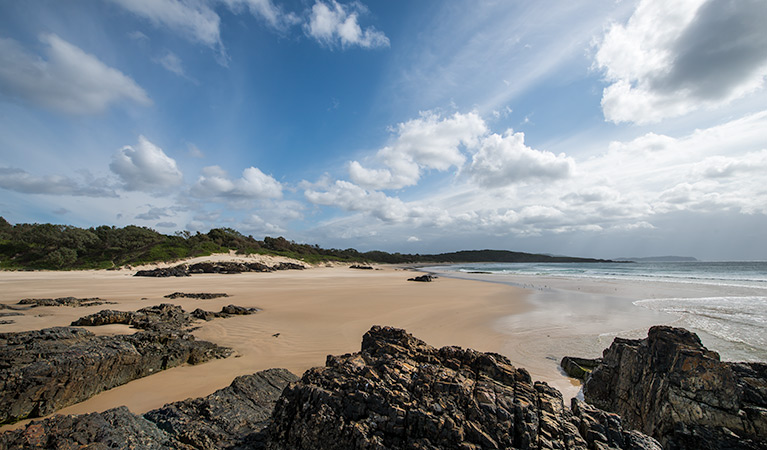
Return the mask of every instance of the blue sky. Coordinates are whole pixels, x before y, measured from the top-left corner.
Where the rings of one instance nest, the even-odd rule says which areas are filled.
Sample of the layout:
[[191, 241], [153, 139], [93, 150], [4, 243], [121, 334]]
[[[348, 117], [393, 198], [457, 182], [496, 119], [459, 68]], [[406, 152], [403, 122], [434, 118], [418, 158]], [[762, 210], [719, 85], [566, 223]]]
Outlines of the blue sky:
[[178, 0], [39, 1], [0, 3], [0, 214], [11, 222], [52, 222], [81, 226], [138, 224], [166, 233], [231, 227], [258, 238], [268, 235], [332, 247], [426, 253], [475, 248], [491, 248], [603, 257], [679, 254], [712, 260], [767, 259], [767, 44], [767, 3], [759, 0], [611, 1], [486, 1]]

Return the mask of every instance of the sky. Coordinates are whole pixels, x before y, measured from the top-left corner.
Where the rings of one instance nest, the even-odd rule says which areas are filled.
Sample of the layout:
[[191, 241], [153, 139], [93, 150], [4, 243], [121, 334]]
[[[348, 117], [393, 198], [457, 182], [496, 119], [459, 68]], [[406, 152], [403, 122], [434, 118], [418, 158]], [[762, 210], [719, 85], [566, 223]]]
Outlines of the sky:
[[12, 223], [59, 223], [82, 227], [136, 224], [168, 234], [228, 227], [254, 237], [275, 236], [326, 247], [428, 253], [486, 248], [604, 258], [677, 255], [709, 260], [767, 260], [767, 18], [767, 2], [760, 0], [586, 0], [575, 2], [544, 0], [343, 0], [0, 0], [0, 215]]

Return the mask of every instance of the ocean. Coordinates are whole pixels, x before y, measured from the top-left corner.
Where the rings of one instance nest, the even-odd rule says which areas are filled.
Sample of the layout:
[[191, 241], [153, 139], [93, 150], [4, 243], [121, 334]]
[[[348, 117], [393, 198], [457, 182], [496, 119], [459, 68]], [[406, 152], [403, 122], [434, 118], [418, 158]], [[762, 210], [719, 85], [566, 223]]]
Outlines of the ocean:
[[[576, 287], [580, 282], [608, 282], [613, 285], [624, 282], [638, 282], [646, 286], [660, 286], [660, 292], [684, 292], [684, 295], [643, 297], [640, 290], [631, 300], [632, 305], [651, 311], [668, 314], [670, 325], [687, 328], [712, 341], [724, 359], [767, 360], [767, 262], [642, 262], [638, 263], [506, 263], [460, 264], [430, 267], [421, 269], [449, 276], [507, 283], [525, 287], [531, 287], [515, 280], [545, 279], [549, 280], [560, 278], [573, 281]], [[683, 289], [672, 290], [662, 288], [675, 285]], [[637, 311], [627, 311], [627, 315], [637, 315]]]

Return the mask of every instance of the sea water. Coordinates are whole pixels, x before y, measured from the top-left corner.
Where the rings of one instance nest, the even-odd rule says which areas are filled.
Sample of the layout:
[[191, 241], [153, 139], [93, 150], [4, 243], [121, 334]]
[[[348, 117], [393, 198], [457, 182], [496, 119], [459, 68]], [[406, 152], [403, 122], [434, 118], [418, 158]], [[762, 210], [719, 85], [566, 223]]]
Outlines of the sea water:
[[[716, 339], [716, 349], [721, 351], [726, 359], [767, 360], [767, 262], [642, 262], [638, 263], [501, 263], [459, 264], [429, 268], [446, 275], [454, 274], [466, 278], [475, 278], [490, 281], [497, 277], [497, 282], [512, 279], [514, 275], [556, 277], [575, 279], [654, 282], [659, 283], [679, 283], [704, 287], [694, 291], [702, 294], [679, 298], [635, 298], [632, 304], [649, 310], [668, 314], [675, 318], [670, 324], [690, 329], [700, 334], [708, 334]], [[716, 295], [705, 295], [715, 291]]]

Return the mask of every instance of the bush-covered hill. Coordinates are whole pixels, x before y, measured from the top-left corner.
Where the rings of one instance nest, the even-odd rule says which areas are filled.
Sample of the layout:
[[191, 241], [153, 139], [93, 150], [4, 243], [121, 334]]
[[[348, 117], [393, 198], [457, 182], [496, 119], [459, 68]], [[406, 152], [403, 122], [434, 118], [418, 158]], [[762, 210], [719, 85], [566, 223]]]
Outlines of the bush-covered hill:
[[165, 235], [149, 228], [130, 225], [122, 228], [103, 226], [85, 229], [67, 225], [43, 224], [11, 224], [0, 216], [0, 269], [101, 269], [202, 256], [233, 250], [241, 254], [255, 253], [286, 256], [314, 263], [331, 260], [336, 261], [384, 263], [478, 262], [596, 262], [601, 260], [561, 257], [496, 250], [480, 250], [428, 255], [389, 253], [380, 251], [360, 252], [354, 249], [323, 249], [318, 246], [293, 242], [281, 237], [258, 240], [229, 228], [212, 229], [207, 234], [185, 232], [172, 235]]

